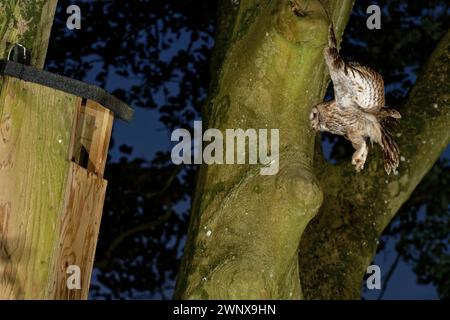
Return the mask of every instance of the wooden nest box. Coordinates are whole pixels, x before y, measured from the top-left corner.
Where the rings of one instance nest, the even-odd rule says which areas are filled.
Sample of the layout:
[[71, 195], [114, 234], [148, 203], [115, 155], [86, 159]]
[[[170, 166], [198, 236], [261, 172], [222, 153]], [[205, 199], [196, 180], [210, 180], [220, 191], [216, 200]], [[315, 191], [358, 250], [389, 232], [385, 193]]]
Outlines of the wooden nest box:
[[127, 120], [131, 119], [133, 110], [119, 100], [99, 88], [11, 61], [2, 61], [0, 68], [0, 299], [83, 299], [87, 298], [107, 183], [103, 177], [114, 116]]

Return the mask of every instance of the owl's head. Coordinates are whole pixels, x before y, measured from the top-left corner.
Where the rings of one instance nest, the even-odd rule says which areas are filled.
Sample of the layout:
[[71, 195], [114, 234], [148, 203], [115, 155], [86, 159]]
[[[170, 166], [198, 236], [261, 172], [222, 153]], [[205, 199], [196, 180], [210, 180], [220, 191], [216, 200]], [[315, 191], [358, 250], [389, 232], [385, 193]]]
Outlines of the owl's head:
[[321, 124], [323, 125], [321, 120], [322, 120], [321, 114], [323, 110], [328, 104], [328, 102], [323, 102], [318, 104], [313, 107], [309, 117], [310, 119], [311, 126], [315, 131], [323, 130]]
[[335, 101], [333, 100], [331, 101], [321, 102], [313, 107], [309, 117], [310, 119], [311, 126], [314, 130], [319, 131], [328, 131], [327, 125], [327, 121], [329, 113], [331, 108], [333, 108]]
[[312, 109], [310, 114], [309, 115], [309, 119], [311, 123], [311, 126], [314, 130], [319, 131], [329, 131], [329, 127], [328, 129], [327, 124], [329, 122], [329, 118], [330, 112], [335, 106], [335, 100], [330, 100], [332, 101], [326, 101], [315, 105]]

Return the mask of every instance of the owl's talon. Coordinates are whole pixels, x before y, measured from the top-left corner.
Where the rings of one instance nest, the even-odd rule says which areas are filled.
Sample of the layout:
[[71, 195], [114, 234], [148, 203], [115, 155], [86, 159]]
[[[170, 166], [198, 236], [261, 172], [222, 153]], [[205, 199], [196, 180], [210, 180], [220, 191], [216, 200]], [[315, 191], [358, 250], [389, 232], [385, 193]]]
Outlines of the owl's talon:
[[352, 160], [352, 165], [355, 165], [355, 168], [358, 173], [364, 169], [365, 159], [361, 157], [353, 157]]

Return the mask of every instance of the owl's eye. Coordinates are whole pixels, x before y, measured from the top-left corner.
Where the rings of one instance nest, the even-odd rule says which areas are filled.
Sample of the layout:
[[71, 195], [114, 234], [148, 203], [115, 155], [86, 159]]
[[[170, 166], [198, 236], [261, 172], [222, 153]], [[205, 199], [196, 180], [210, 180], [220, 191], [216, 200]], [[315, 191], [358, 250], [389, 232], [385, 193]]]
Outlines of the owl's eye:
[[313, 108], [313, 109], [310, 114], [310, 120], [313, 120], [317, 118], [317, 116], [318, 112], [316, 108]]

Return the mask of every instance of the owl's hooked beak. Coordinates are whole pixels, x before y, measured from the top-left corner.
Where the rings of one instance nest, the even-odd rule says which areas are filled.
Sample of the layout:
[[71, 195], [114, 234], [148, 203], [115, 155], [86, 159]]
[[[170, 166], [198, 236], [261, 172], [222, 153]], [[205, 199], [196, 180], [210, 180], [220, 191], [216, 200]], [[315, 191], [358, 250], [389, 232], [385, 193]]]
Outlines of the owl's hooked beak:
[[317, 108], [315, 107], [314, 107], [311, 112], [309, 117], [310, 119], [311, 126], [314, 130], [318, 131], [320, 130], [319, 119], [319, 112]]

